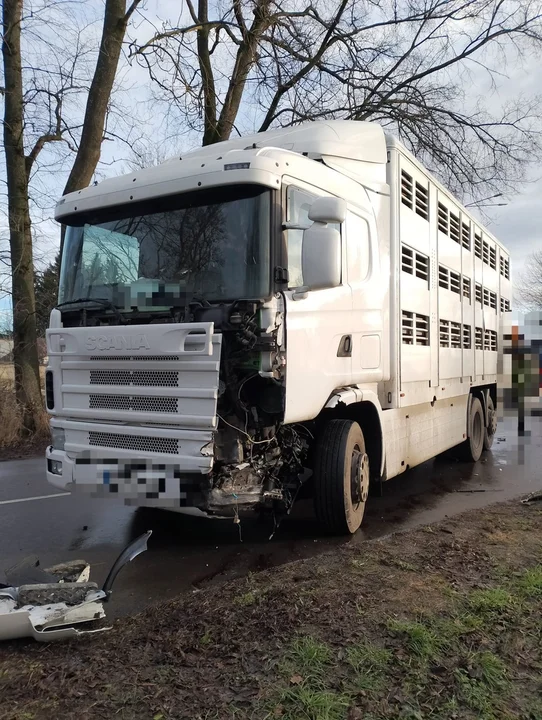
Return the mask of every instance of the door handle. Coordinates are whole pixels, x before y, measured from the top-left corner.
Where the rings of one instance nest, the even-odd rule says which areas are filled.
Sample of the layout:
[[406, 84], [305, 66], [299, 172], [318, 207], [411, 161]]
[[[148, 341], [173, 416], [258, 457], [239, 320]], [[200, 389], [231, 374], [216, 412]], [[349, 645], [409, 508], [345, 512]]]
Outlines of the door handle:
[[337, 357], [351, 357], [352, 353], [352, 335], [345, 335], [340, 339], [339, 347], [337, 353]]

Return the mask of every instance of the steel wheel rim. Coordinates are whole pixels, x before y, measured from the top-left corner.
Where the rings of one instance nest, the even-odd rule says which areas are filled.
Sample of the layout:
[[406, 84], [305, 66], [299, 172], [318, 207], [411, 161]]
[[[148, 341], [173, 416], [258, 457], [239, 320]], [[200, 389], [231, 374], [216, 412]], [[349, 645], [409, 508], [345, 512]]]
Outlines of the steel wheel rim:
[[494, 409], [490, 409], [488, 415], [489, 415], [488, 420], [488, 426], [487, 428], [488, 434], [491, 438], [495, 434], [497, 422], [496, 421], [496, 414]]
[[473, 437], [476, 445], [479, 445], [483, 438], [483, 425], [482, 421], [481, 414], [477, 412], [473, 419]]
[[357, 508], [366, 501], [368, 494], [369, 479], [368, 464], [368, 458], [367, 454], [362, 452], [357, 443], [352, 452], [350, 480], [350, 498], [353, 506]]

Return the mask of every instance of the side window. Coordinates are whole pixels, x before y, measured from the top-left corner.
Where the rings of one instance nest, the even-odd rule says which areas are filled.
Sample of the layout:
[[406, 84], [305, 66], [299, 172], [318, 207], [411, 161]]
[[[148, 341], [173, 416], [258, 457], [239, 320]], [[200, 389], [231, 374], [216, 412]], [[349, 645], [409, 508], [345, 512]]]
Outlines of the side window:
[[[299, 189], [293, 186], [289, 186], [287, 194], [287, 222], [307, 227], [311, 224], [308, 217], [309, 210], [315, 196], [305, 191]], [[302, 265], [302, 248], [303, 230], [289, 229], [287, 233], [288, 270], [289, 274], [289, 287], [294, 288], [303, 286]]]
[[[308, 217], [311, 205], [317, 196], [294, 186], [289, 186], [287, 193], [287, 222], [307, 228], [312, 224]], [[287, 246], [289, 281], [289, 287], [294, 288], [303, 286], [302, 266], [302, 252], [303, 230], [289, 229], [287, 232]], [[341, 226], [333, 224], [331, 226], [341, 232]]]
[[369, 228], [367, 221], [359, 216], [349, 211], [347, 214], [346, 223], [347, 258], [348, 276], [349, 283], [355, 283], [365, 280], [369, 272], [370, 266], [370, 251]]

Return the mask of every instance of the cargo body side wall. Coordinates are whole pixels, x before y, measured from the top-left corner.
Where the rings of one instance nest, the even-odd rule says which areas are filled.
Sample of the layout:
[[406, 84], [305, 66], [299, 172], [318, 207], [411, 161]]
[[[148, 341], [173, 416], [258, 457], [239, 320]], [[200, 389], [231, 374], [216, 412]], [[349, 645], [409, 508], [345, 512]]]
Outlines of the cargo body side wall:
[[393, 140], [389, 144], [388, 182], [391, 194], [391, 315], [397, 323], [391, 334], [392, 374], [396, 382], [393, 407], [383, 411], [383, 433], [386, 450], [387, 478], [392, 477], [462, 442], [466, 437], [468, 399], [471, 392], [496, 389], [501, 313], [510, 309], [509, 254], [408, 152]]

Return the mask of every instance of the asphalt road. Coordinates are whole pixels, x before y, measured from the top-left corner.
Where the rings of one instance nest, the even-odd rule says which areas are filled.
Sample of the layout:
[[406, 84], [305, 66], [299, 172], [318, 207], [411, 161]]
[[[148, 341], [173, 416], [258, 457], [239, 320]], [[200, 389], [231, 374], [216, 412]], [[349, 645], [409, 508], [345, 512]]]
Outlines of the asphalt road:
[[60, 494], [46, 483], [43, 458], [0, 462], [0, 582], [4, 571], [29, 556], [38, 555], [42, 567], [58, 562], [82, 558], [91, 563], [91, 579], [101, 583], [118, 554], [129, 541], [149, 528], [153, 530], [148, 551], [126, 566], [117, 579], [108, 612], [110, 618], [138, 611], [155, 602], [286, 562], [317, 554], [341, 542], [361, 542], [393, 532], [437, 521], [460, 512], [542, 489], [542, 425], [533, 421], [531, 436], [519, 443], [513, 418], [508, 418], [499, 427], [493, 449], [477, 465], [467, 465], [448, 458], [440, 458], [426, 463], [386, 483], [382, 497], [370, 497], [362, 530], [347, 541], [321, 537], [313, 516], [310, 502], [300, 502], [290, 517], [285, 520], [273, 540], [269, 541], [271, 525], [253, 520], [243, 522], [240, 528], [229, 521], [194, 518], [161, 511], [129, 508], [115, 501]]

